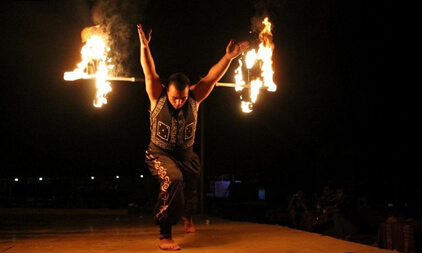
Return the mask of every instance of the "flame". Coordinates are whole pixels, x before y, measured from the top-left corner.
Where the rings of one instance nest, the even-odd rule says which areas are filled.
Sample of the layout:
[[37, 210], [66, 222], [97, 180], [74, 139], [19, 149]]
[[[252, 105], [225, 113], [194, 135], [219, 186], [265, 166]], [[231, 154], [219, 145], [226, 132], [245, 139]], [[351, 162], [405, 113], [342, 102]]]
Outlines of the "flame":
[[258, 52], [258, 59], [262, 60], [262, 68], [261, 66], [263, 80], [267, 90], [272, 92], [276, 91], [277, 87], [273, 80], [273, 76], [274, 72], [272, 68], [272, 56], [274, 48], [274, 45], [272, 41], [271, 24], [266, 17], [262, 23], [265, 25], [264, 28], [260, 34], [259, 37], [261, 41]]
[[79, 79], [91, 78], [94, 75], [96, 79], [96, 86], [97, 92], [93, 104], [96, 107], [101, 107], [102, 105], [107, 103], [107, 95], [112, 89], [109, 82], [106, 81], [109, 71], [115, 67], [111, 64], [112, 60], [107, 56], [110, 49], [107, 45], [106, 40], [106, 36], [101, 30], [99, 26], [86, 27], [81, 33], [82, 40], [86, 42], [81, 51], [81, 55], [82, 59], [80, 63], [77, 64], [77, 68], [73, 71], [64, 73], [64, 80], [73, 81]]
[[241, 101], [241, 106], [242, 110], [244, 113], [248, 113], [252, 112], [252, 110], [253, 104], [251, 102], [247, 101]]
[[247, 69], [251, 69], [255, 64], [257, 58], [257, 54], [255, 49], [253, 49], [249, 51], [246, 56], [245, 60]]
[[245, 85], [245, 80], [244, 82], [243, 77], [242, 66], [243, 64], [241, 60], [239, 60], [239, 66], [235, 71], [235, 85], [236, 83], [235, 89], [236, 91], [240, 91], [243, 90], [243, 85]]
[[[272, 57], [274, 46], [272, 39], [271, 24], [266, 16], [262, 23], [264, 26], [259, 35], [259, 42], [258, 50], [252, 49], [246, 53], [244, 60], [247, 71], [248, 81], [243, 80], [244, 74], [242, 70], [245, 67], [241, 60], [239, 60], [239, 66], [235, 71], [235, 82], [239, 87], [235, 87], [237, 91], [241, 90], [239, 88], [242, 84], [242, 88], [247, 83], [250, 89], [249, 101], [241, 101], [241, 107], [243, 112], [251, 112], [253, 104], [256, 102], [261, 88], [265, 88], [269, 91], [272, 92], [276, 91], [277, 87], [273, 80], [273, 76], [274, 72], [272, 66]], [[251, 70], [256, 68], [258, 68], [259, 76], [251, 76]]]

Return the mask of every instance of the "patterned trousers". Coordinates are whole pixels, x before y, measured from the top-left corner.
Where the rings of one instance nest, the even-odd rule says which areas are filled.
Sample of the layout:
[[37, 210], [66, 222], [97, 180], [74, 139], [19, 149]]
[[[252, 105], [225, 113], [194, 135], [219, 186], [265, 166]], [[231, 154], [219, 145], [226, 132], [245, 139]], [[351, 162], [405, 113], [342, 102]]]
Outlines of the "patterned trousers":
[[158, 181], [160, 185], [159, 194], [155, 211], [154, 212], [154, 222], [162, 227], [168, 227], [174, 225], [180, 220], [182, 216], [189, 218], [196, 213], [197, 205], [197, 186], [200, 170], [200, 165], [199, 156], [190, 149], [179, 152], [163, 150], [151, 143], [145, 152], [146, 156], [145, 160], [151, 173]]

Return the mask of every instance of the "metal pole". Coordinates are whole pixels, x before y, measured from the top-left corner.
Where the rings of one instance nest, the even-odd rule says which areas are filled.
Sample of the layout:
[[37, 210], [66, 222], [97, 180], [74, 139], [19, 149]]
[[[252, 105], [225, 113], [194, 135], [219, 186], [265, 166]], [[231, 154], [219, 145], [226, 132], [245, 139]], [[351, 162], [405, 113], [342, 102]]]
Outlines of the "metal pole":
[[[144, 78], [136, 77], [127, 77], [111, 76], [107, 76], [106, 79], [108, 81], [116, 81], [135, 82], [145, 82], [145, 80]], [[67, 81], [74, 81], [83, 79], [85, 80], [96, 79], [96, 75], [89, 75], [81, 77], [73, 77], [65, 73], [69, 73], [67, 72], [65, 72], [64, 79]]]
[[204, 198], [205, 194], [204, 183], [204, 171], [205, 173], [204, 166], [204, 106], [205, 102], [202, 102], [200, 106], [200, 118], [201, 116], [200, 123], [200, 152], [201, 164], [200, 183], [200, 214], [203, 215], [204, 213]]
[[[135, 77], [125, 77], [113, 76], [109, 76], [105, 79], [108, 81], [115, 81], [136, 82], [145, 82], [145, 78]], [[81, 77], [72, 77], [67, 75], [67, 71], [64, 78], [66, 81], [87, 80], [95, 79], [97, 75], [89, 75]], [[215, 86], [222, 87], [229, 87], [233, 88], [237, 87], [242, 88], [250, 88], [250, 84], [240, 85], [233, 83], [225, 83], [219, 82], [215, 84], [217, 85]], [[268, 87], [266, 86], [262, 86], [261, 89], [268, 89]]]
[[218, 82], [217, 84], [216, 82], [216, 86], [223, 87], [236, 87], [245, 88], [249, 88], [249, 85], [237, 85], [234, 83], [222, 83]]

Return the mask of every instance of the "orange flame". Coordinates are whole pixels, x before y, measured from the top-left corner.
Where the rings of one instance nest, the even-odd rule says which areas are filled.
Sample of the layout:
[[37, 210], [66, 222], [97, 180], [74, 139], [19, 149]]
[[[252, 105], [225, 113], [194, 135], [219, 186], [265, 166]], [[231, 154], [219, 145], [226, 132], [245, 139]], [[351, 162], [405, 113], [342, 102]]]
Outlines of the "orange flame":
[[81, 52], [82, 61], [77, 64], [77, 68], [73, 71], [64, 73], [64, 79], [70, 81], [89, 78], [95, 75], [97, 92], [93, 104], [96, 107], [101, 107], [102, 105], [107, 103], [107, 94], [112, 90], [109, 82], [106, 81], [109, 70], [113, 69], [114, 65], [111, 64], [111, 58], [108, 57], [108, 53], [110, 49], [107, 45], [107, 36], [100, 30], [100, 26], [86, 27], [81, 33], [82, 40], [86, 42], [84, 46], [82, 47]]
[[[248, 72], [248, 81], [243, 80], [244, 75], [243, 71], [244, 65], [240, 59], [239, 62], [239, 67], [235, 71], [235, 82], [237, 86], [236, 91], [242, 90], [242, 88], [246, 83], [249, 85], [250, 91], [249, 101], [241, 101], [241, 107], [243, 112], [251, 112], [252, 108], [258, 97], [261, 88], [265, 88], [269, 91], [273, 92], [276, 91], [277, 87], [273, 80], [273, 76], [274, 72], [272, 66], [272, 57], [274, 46], [272, 39], [271, 24], [266, 16], [262, 23], [264, 27], [259, 35], [259, 39], [260, 43], [257, 50], [253, 49], [247, 52], [243, 60], [246, 64], [245, 65]], [[254, 68], [259, 68], [260, 72], [259, 76], [250, 76], [250, 70]]]

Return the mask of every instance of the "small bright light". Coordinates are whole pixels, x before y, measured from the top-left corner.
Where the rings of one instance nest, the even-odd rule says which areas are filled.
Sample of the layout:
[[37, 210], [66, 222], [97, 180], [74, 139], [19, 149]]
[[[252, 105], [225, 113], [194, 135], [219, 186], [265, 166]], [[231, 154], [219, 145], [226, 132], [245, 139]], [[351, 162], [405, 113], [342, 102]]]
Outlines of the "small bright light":
[[19, 178], [15, 178], [14, 181], [17, 182], [19, 181]]
[[143, 178], [144, 176], [145, 175], [140, 175], [140, 178]]
[[119, 177], [120, 176], [116, 175], [116, 179], [119, 179]]
[[44, 179], [41, 177], [40, 176], [39, 181], [42, 181]]
[[96, 178], [93, 176], [91, 176], [91, 180], [94, 180]]

